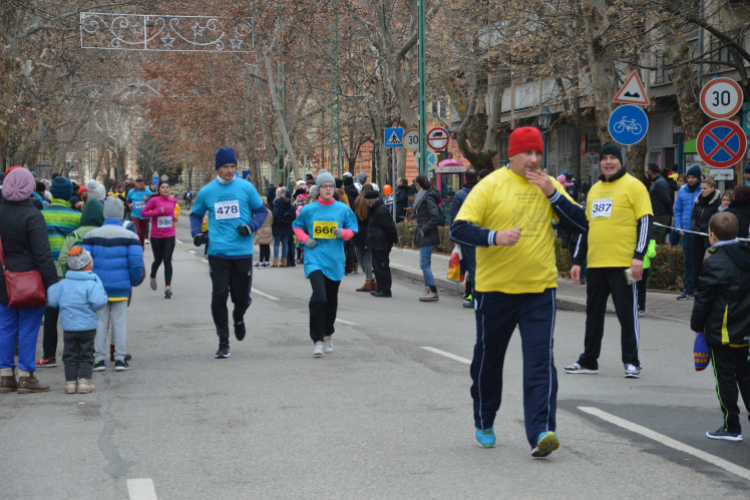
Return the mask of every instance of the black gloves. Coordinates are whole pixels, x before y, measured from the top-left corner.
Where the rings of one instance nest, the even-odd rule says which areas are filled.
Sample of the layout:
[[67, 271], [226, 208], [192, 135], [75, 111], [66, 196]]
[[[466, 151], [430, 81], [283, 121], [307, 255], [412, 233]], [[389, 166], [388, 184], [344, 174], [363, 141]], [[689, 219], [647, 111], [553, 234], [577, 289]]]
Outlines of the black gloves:
[[247, 225], [242, 225], [238, 227], [238, 232], [241, 236], [245, 237], [249, 236], [253, 233], [252, 232], [251, 228]]
[[194, 237], [194, 246], [199, 247], [206, 243], [207, 239], [205, 234], [201, 233]]

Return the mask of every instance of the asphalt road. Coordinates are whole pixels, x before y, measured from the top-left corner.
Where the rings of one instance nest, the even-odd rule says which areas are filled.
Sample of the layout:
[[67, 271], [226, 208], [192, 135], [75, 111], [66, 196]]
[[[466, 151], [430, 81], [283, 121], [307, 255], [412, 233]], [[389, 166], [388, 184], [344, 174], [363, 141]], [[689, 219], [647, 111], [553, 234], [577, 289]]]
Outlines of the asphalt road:
[[[362, 274], [343, 279], [334, 353], [314, 360], [307, 326], [310, 289], [301, 268], [257, 270], [254, 279], [253, 303], [247, 314], [248, 336], [242, 343], [232, 340], [230, 360], [214, 360], [217, 341], [210, 314], [210, 280], [201, 249], [190, 253], [187, 216], [180, 220], [175, 260], [174, 297], [165, 301], [162, 290], [153, 293], [146, 284], [136, 289], [128, 315], [128, 350], [133, 356], [131, 371], [95, 373], [96, 394], [66, 396], [62, 367], [40, 370], [39, 378], [53, 387], [49, 394], [0, 396], [0, 499], [230, 500], [256, 498], [359, 498], [678, 499], [712, 497], [747, 499], [750, 495], [750, 444], [709, 441], [703, 434], [720, 426], [721, 418], [710, 372], [695, 373], [692, 363], [692, 336], [683, 323], [647, 318], [642, 321], [641, 357], [645, 368], [640, 380], [623, 379], [617, 319], [608, 315], [599, 375], [565, 375], [560, 368], [576, 359], [583, 343], [583, 313], [558, 312], [555, 349], [560, 380], [558, 430], [562, 447], [547, 460], [531, 460], [525, 438], [521, 400], [521, 356], [518, 335], [511, 342], [506, 360], [504, 401], [496, 425], [498, 447], [481, 450], [474, 441], [468, 367], [460, 358], [471, 358], [474, 340], [473, 315], [456, 296], [443, 295], [439, 303], [419, 303], [420, 284], [396, 279], [391, 301], [353, 292], [364, 281]], [[648, 437], [616, 423], [625, 421], [657, 434]]]

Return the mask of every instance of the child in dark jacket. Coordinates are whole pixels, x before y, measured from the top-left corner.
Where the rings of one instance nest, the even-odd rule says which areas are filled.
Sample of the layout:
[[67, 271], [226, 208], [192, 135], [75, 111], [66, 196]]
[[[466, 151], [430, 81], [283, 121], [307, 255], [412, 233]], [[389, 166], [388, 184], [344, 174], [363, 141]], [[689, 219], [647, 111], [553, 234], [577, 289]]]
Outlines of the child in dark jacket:
[[75, 246], [67, 253], [69, 270], [63, 280], [51, 286], [48, 291], [48, 306], [59, 309], [59, 316], [63, 327], [64, 341], [63, 361], [65, 366], [66, 387], [64, 391], [68, 394], [84, 394], [95, 392], [95, 386], [91, 383], [94, 360], [93, 351], [98, 319], [97, 312], [107, 304], [108, 298], [100, 279], [92, 272], [93, 262], [90, 254], [80, 246]]
[[723, 425], [717, 430], [706, 432], [707, 438], [732, 441], [742, 441], [738, 402], [738, 391], [742, 394], [745, 406], [750, 414], [750, 364], [748, 360], [750, 327], [750, 250], [737, 241], [738, 219], [727, 211], [712, 216], [709, 222], [709, 236], [711, 245], [700, 276], [691, 321], [691, 328], [696, 332], [703, 331], [707, 341], [716, 379], [717, 392], [724, 417]]

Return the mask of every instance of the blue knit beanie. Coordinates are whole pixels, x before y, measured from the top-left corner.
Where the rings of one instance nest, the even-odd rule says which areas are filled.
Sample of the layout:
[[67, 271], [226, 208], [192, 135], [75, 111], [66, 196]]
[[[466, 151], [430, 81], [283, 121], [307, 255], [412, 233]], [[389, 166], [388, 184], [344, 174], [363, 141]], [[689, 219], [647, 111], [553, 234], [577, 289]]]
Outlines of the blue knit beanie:
[[232, 164], [237, 165], [237, 159], [236, 155], [234, 151], [231, 147], [226, 147], [218, 150], [215, 156], [215, 167], [216, 171], [220, 167], [227, 164]]
[[688, 175], [686, 176], [693, 176], [699, 179], [703, 178], [702, 177], [702, 173], [700, 168], [698, 165], [694, 165], [688, 169], [686, 174]]
[[54, 199], [60, 199], [66, 201], [68, 201], [72, 195], [72, 185], [71, 181], [67, 178], [61, 176], [57, 176], [51, 184], [50, 193]]

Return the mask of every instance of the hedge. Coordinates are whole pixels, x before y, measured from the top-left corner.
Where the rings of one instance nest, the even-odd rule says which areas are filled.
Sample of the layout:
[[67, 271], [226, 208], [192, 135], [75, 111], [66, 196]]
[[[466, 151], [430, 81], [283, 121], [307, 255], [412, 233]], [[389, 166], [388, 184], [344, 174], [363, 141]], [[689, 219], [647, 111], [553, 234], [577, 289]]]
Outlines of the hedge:
[[[649, 272], [648, 289], [665, 290], [680, 290], [684, 288], [684, 260], [681, 246], [673, 247], [668, 245], [657, 246], [656, 255], [651, 261], [651, 267]], [[555, 249], [556, 263], [559, 275], [563, 277], [568, 277], [572, 264], [570, 252], [561, 250], [561, 239], [555, 238]], [[402, 222], [397, 225], [399, 237], [399, 248], [415, 249], [413, 236], [416, 226], [416, 222]], [[434, 250], [439, 253], [450, 254], [454, 246], [449, 236], [449, 226], [438, 228], [440, 236], [440, 243]]]

